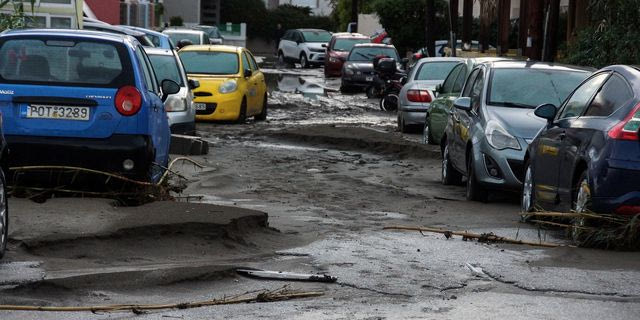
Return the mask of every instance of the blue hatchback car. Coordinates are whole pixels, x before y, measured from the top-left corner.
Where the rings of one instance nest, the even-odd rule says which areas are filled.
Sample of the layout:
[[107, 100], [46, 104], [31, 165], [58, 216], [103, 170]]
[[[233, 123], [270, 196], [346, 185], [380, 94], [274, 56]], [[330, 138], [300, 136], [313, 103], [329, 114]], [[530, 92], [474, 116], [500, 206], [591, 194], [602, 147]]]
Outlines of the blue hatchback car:
[[640, 214], [640, 69], [629, 66], [611, 66], [598, 71], [580, 85], [564, 102], [559, 108], [549, 104], [540, 106], [534, 111], [537, 116], [547, 119], [547, 124], [530, 145], [527, 151], [522, 199], [522, 212], [530, 212], [538, 205], [545, 209], [574, 210], [579, 213], [589, 209], [596, 212], [629, 215]]
[[170, 137], [167, 115], [162, 102], [167, 96], [178, 92], [179, 86], [171, 80], [164, 80], [159, 85], [149, 59], [139, 42], [130, 36], [91, 31], [65, 30], [33, 30], [8, 31], [0, 35], [0, 107], [4, 120], [4, 130], [11, 156], [5, 166], [56, 165], [73, 166], [106, 171], [149, 181], [156, 181], [164, 171], [162, 167], [168, 165]]

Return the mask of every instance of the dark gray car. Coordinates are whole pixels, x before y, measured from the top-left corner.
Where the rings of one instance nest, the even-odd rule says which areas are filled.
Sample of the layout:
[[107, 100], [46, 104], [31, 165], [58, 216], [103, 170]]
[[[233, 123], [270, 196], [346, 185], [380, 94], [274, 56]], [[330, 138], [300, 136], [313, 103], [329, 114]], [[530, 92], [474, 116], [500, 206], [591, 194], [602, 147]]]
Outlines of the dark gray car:
[[356, 87], [364, 88], [372, 84], [374, 80], [374, 71], [373, 62], [374, 58], [382, 56], [392, 58], [399, 62], [399, 56], [395, 47], [391, 45], [366, 43], [367, 44], [356, 44], [351, 50], [346, 62], [343, 64], [342, 75], [341, 90], [344, 91]]
[[487, 201], [489, 190], [505, 190], [518, 191], [522, 188], [524, 157], [528, 145], [545, 124], [545, 121], [535, 116], [534, 111], [536, 106], [548, 103], [558, 105], [590, 74], [592, 70], [569, 66], [527, 61], [500, 61], [480, 65], [474, 68], [467, 79], [460, 98], [456, 99], [447, 123], [441, 147], [443, 159], [442, 164], [442, 183], [447, 184], [460, 183], [463, 176], [467, 176], [467, 200]]

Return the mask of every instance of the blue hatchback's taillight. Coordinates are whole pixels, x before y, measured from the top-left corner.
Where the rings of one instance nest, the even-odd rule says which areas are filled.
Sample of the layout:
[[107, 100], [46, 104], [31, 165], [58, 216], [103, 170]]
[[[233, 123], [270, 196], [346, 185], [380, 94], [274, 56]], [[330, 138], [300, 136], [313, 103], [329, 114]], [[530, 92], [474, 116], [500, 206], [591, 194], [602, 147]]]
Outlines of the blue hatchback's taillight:
[[640, 140], [640, 103], [634, 107], [634, 108], [624, 120], [615, 126], [608, 132], [608, 136], [613, 139], [620, 140]]

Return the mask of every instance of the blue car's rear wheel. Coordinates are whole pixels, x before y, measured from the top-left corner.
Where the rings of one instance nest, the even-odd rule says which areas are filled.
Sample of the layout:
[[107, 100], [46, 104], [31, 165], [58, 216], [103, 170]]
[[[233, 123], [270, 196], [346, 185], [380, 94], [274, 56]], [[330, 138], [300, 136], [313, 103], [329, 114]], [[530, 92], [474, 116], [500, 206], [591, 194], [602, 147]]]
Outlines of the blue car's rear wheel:
[[0, 258], [2, 258], [5, 252], [8, 240], [8, 229], [9, 215], [7, 199], [6, 194], [6, 183], [4, 175], [0, 169]]

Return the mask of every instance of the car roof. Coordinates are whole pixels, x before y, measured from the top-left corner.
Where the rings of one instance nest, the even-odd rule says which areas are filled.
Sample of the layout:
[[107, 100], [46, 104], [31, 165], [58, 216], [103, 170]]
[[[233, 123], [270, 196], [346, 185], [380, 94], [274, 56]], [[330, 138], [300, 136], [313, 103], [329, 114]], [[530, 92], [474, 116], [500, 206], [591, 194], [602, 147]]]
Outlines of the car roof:
[[147, 47], [143, 50], [149, 55], [160, 55], [173, 56], [173, 52], [171, 49], [167, 49], [154, 47]]
[[436, 62], [463, 62], [467, 59], [466, 58], [460, 57], [426, 57], [419, 60], [419, 63]]
[[357, 44], [353, 47], [355, 48], [364, 47], [371, 47], [388, 48], [396, 48], [392, 45], [390, 45], [378, 43], [360, 43], [362, 44]]
[[179, 33], [198, 34], [204, 34], [204, 31], [200, 30], [189, 29], [185, 28], [176, 28], [174, 29], [167, 29], [163, 30], [163, 33]]
[[357, 38], [357, 39], [361, 38], [365, 39], [369, 39], [369, 37], [359, 33], [351, 33], [346, 32], [342, 33], [335, 33], [331, 35], [335, 38]]
[[65, 29], [15, 29], [17, 30], [12, 30], [2, 33], [2, 37], [9, 36], [22, 36], [26, 35], [47, 36], [52, 36], [75, 37], [94, 40], [104, 40], [123, 43], [127, 40], [131, 41], [134, 39], [126, 35], [117, 34], [113, 33], [89, 30]]
[[301, 31], [305, 32], [303, 31], [322, 32], [328, 32], [327, 30], [319, 29], [304, 28], [302, 29], [293, 29], [296, 30]]
[[221, 52], [238, 53], [241, 49], [242, 51], [243, 47], [224, 45], [191, 45], [185, 47], [180, 50], [181, 52], [185, 51], [206, 51]]
[[86, 27], [91, 27], [99, 29], [107, 30], [107, 32], [113, 32], [134, 36], [144, 36], [145, 34], [143, 32], [127, 28], [100, 23], [84, 23], [83, 26]]
[[129, 29], [137, 31], [148, 34], [151, 34], [157, 36], [166, 36], [166, 35], [160, 32], [153, 30], [140, 27], [121, 25], [123, 26], [118, 26], [120, 27]]
[[505, 60], [497, 61], [483, 63], [494, 69], [521, 68], [557, 70], [571, 71], [592, 72], [596, 69], [593, 68], [576, 66], [572, 65], [561, 64], [545, 62], [533, 61], [506, 60]]

